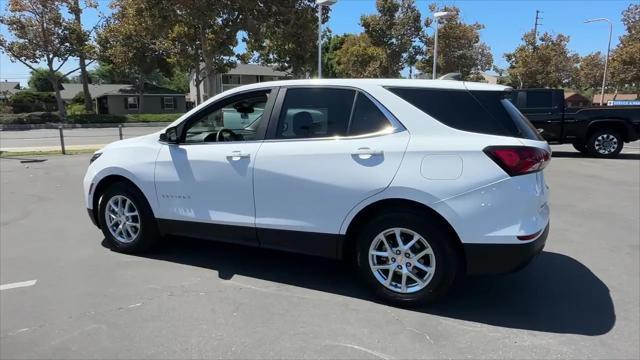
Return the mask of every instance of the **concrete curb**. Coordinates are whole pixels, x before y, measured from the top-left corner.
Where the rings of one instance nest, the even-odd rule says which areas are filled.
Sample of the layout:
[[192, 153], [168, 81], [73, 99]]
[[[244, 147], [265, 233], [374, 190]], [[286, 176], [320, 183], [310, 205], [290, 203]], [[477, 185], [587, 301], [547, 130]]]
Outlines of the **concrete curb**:
[[19, 131], [24, 130], [47, 129], [58, 129], [61, 125], [63, 129], [84, 128], [118, 128], [120, 124], [123, 127], [163, 127], [172, 123], [170, 122], [127, 122], [125, 123], [96, 123], [90, 124], [62, 123], [29, 124], [4, 124], [0, 125], [0, 131]]

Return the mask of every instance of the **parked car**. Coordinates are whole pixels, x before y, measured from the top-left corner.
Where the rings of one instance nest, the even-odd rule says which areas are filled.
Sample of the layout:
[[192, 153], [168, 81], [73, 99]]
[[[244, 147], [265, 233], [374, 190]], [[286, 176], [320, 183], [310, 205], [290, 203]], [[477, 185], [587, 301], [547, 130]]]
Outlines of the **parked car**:
[[[425, 80], [326, 80], [273, 81], [238, 87], [220, 94], [189, 112], [161, 132], [113, 143], [93, 155], [84, 180], [87, 212], [114, 249], [127, 253], [139, 253], [151, 247], [161, 235], [175, 235], [223, 241], [340, 259], [353, 258], [365, 282], [385, 300], [400, 304], [428, 303], [442, 295], [459, 275], [512, 272], [527, 264], [544, 247], [549, 229], [548, 192], [542, 171], [550, 160], [550, 147], [508, 99], [509, 87], [475, 83]], [[220, 127], [210, 120], [232, 107], [240, 112], [261, 113], [249, 127], [238, 131]], [[252, 108], [241, 104], [264, 104], [264, 108]]]
[[575, 108], [566, 107], [563, 89], [524, 89], [511, 92], [511, 100], [541, 133], [544, 138], [550, 143], [555, 144], [571, 143], [578, 151], [598, 157], [616, 157], [622, 149], [624, 142], [631, 142], [640, 139], [640, 107], [634, 106]]

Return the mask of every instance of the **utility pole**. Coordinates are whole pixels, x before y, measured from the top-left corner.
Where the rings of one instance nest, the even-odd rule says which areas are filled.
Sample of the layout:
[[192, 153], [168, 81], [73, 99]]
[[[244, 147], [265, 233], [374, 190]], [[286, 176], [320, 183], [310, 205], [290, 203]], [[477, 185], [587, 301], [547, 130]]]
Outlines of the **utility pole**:
[[534, 27], [534, 42], [537, 43], [538, 27], [538, 26], [543, 24], [539, 23], [539, 20], [542, 20], [543, 18], [539, 16], [542, 12], [543, 11], [536, 10], [536, 13]]

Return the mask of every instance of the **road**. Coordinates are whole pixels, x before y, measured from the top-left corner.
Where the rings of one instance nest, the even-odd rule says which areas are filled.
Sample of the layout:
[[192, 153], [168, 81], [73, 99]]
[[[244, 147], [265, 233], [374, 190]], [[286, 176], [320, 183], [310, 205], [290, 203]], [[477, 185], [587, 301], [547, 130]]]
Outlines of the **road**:
[[83, 207], [81, 182], [89, 156], [53, 156], [43, 163], [24, 163], [16, 159], [0, 159], [0, 283], [4, 286], [0, 292], [0, 358], [364, 358], [377, 359], [434, 358], [640, 358], [640, 282], [640, 155], [628, 154], [617, 160], [588, 159], [558, 149], [546, 173], [551, 192], [552, 228], [545, 251], [522, 271], [511, 275], [469, 278], [438, 305], [423, 309], [401, 309], [377, 303], [358, 282], [349, 264], [293, 254], [176, 238], [145, 256], [123, 255], [102, 246], [103, 235], [90, 222]]

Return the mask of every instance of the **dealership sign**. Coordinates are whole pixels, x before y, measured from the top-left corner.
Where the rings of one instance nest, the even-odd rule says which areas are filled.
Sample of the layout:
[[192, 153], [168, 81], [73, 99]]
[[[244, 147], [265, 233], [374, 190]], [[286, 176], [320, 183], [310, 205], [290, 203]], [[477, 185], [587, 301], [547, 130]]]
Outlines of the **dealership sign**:
[[611, 100], [607, 102], [607, 106], [640, 106], [640, 100]]

